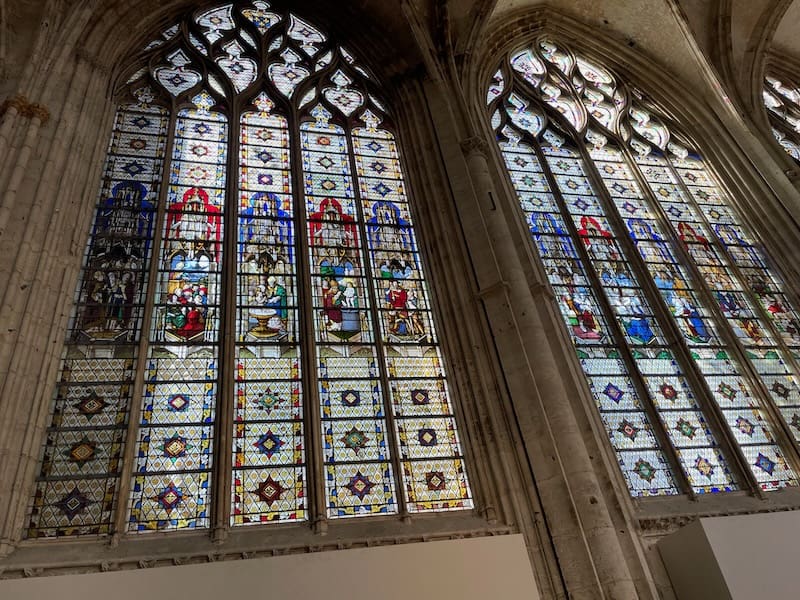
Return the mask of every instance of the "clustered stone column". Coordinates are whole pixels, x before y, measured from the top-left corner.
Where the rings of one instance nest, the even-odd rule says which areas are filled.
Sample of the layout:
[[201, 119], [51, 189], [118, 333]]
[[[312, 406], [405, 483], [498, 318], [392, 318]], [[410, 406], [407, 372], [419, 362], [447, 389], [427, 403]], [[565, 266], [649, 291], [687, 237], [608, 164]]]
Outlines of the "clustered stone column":
[[[22, 80], [34, 92], [6, 99], [0, 119], [0, 247], [0, 310], [3, 318], [0, 330], [0, 514], [0, 557], [10, 553], [22, 537], [33, 483], [43, 441], [76, 278], [88, 230], [87, 225], [96, 195], [97, 171], [105, 144], [98, 135], [110, 116], [110, 103], [104, 92], [108, 73], [80, 57], [63, 55], [49, 79], [41, 80], [32, 68]], [[35, 103], [25, 99], [36, 93], [43, 100]], [[45, 105], [57, 107], [52, 117]]]

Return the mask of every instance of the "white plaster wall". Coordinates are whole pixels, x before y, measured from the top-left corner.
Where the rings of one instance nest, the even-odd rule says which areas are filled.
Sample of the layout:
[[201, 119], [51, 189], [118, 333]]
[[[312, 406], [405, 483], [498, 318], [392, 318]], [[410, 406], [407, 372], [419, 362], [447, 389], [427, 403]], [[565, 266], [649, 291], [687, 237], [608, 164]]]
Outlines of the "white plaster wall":
[[50, 598], [66, 600], [140, 600], [145, 597], [200, 600], [274, 598], [291, 598], [295, 600], [378, 598], [382, 600], [407, 600], [411, 598], [445, 600], [484, 600], [491, 598], [538, 600], [538, 595], [522, 535], [410, 544], [194, 565], [83, 575], [76, 575], [0, 581], [0, 599], [5, 600], [34, 600]]
[[789, 599], [800, 598], [800, 581], [798, 577], [798, 559], [800, 553], [800, 511], [701, 519], [659, 542], [659, 548], [679, 600], [702, 600], [731, 598], [732, 600]]

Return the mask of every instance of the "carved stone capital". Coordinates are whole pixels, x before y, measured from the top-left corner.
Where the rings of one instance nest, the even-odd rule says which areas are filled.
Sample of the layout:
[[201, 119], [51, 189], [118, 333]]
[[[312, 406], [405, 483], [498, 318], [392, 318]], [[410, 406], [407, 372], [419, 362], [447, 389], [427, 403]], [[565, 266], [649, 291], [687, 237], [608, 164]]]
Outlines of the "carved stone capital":
[[0, 116], [4, 115], [7, 111], [13, 108], [20, 116], [31, 119], [37, 117], [43, 126], [49, 120], [50, 116], [49, 110], [44, 106], [40, 104], [30, 102], [24, 95], [16, 95], [7, 98], [0, 106]]
[[482, 155], [484, 157], [488, 157], [489, 153], [489, 145], [485, 140], [476, 136], [472, 136], [461, 141], [460, 146], [464, 155], [468, 157], [469, 156], [476, 154]]

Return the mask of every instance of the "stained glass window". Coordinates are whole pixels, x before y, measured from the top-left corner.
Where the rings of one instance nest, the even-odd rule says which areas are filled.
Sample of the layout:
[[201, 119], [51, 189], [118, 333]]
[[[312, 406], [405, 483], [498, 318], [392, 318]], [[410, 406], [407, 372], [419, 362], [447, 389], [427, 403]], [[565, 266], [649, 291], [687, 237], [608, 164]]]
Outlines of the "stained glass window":
[[763, 92], [763, 98], [773, 135], [778, 142], [791, 157], [800, 163], [800, 88], [794, 83], [790, 83], [789, 78], [773, 75], [768, 75], [765, 80]]
[[529, 48], [513, 52], [492, 77], [487, 96], [492, 124], [521, 208], [609, 438], [631, 494], [636, 497], [720, 492], [756, 488], [767, 491], [798, 485], [796, 441], [800, 432], [798, 369], [800, 334], [794, 302], [768, 256], [733, 208], [726, 191], [693, 145], [647, 96], [605, 68], [550, 39], [540, 39]]
[[100, 194], [69, 331], [28, 529], [29, 538], [208, 528], [221, 523], [228, 526], [470, 509], [473, 505], [447, 380], [391, 119], [373, 75], [355, 57], [306, 20], [258, 1], [225, 5], [191, 14], [147, 44], [123, 85]]

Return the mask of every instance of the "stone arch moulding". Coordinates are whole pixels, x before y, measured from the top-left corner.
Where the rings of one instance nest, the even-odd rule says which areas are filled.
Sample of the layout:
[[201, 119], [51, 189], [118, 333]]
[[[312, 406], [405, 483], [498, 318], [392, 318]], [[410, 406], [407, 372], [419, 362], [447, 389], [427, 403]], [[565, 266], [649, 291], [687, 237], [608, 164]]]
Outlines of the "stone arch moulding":
[[[60, 199], [73, 205], [69, 215], [77, 225], [62, 217], [41, 224], [39, 229], [24, 232], [29, 237], [39, 234], [39, 268], [51, 273], [61, 267], [67, 273], [57, 287], [48, 291], [64, 299], [71, 298], [90, 220], [112, 113], [107, 91], [114, 88], [121, 56], [144, 39], [143, 28], [157, 35], [189, 2], [174, 2], [162, 7], [149, 22], [148, 27], [126, 27], [146, 11], [146, 7], [119, 2], [104, 5], [102, 13], [92, 13], [90, 3], [78, 4], [63, 20], [51, 38], [65, 44], [58, 51], [46, 44], [43, 61], [53, 67], [40, 73], [31, 72], [19, 86], [58, 109], [52, 120], [54, 131], [52, 137], [65, 134], [60, 158], [54, 163], [54, 171], [30, 190], [33, 197], [54, 189], [58, 179], [66, 173], [75, 181], [65, 188]], [[18, 509], [29, 485], [17, 485], [12, 496], [3, 498], [4, 506], [17, 505], [6, 513], [2, 537], [7, 552], [17, 547], [10, 563], [2, 566], [9, 573], [40, 569], [102, 570], [106, 561], [148, 565], [185, 550], [189, 562], [220, 556], [240, 556], [245, 537], [232, 535], [227, 550], [210, 539], [185, 539], [183, 546], [159, 545], [159, 539], [145, 540], [134, 549], [115, 537], [108, 543], [82, 544], [81, 556], [67, 568], [64, 560], [44, 544], [37, 548], [33, 542], [19, 545], [15, 532], [22, 516]], [[355, 524], [352, 530], [353, 543], [366, 539], [379, 543], [440, 537], [503, 534], [515, 530], [514, 517], [497, 507], [508, 501], [487, 498], [477, 512], [460, 522], [431, 528], [430, 521], [412, 523], [400, 533], [385, 525], [375, 529]], [[35, 456], [46, 426], [43, 413], [50, 401], [68, 310], [36, 315], [48, 324], [43, 328], [30, 324], [25, 315], [18, 317], [29, 335], [40, 335], [46, 329], [48, 340], [44, 371], [49, 382], [23, 394], [22, 400], [33, 406], [36, 423], [30, 424], [22, 441]], [[498, 388], [487, 366], [477, 375], [457, 375], [471, 369], [457, 363], [453, 369], [458, 394], [469, 407], [465, 409], [464, 428], [480, 420], [475, 414], [487, 411], [469, 396], [469, 389], [478, 383], [480, 388], [490, 390]], [[308, 535], [298, 538], [279, 532], [263, 553], [272, 553], [272, 548], [305, 548], [328, 547]], [[498, 468], [478, 444], [466, 441], [473, 463]], [[16, 472], [8, 472], [11, 481], [32, 481], [34, 468], [28, 459]], [[70, 91], [64, 102], [56, 102], [57, 96], [48, 85], [59, 75]], [[503, 431], [480, 431], [484, 435], [511, 448], [510, 433]], [[20, 342], [12, 353], [12, 365], [24, 360]], [[464, 306], [446, 306], [440, 313], [463, 314]], [[457, 341], [449, 341], [451, 362], [455, 361]], [[28, 300], [24, 293], [10, 299], [23, 306]], [[433, 276], [441, 269], [433, 258], [428, 264]], [[114, 35], [115, 26], [129, 34], [126, 40]], [[45, 151], [51, 139], [45, 135], [38, 142]], [[74, 141], [76, 150], [71, 156], [65, 149], [68, 142]], [[439, 305], [454, 301], [439, 293]], [[375, 47], [390, 52], [390, 45], [376, 43]], [[299, 11], [313, 21], [313, 7], [307, 13]], [[481, 485], [493, 497], [489, 483]], [[493, 474], [493, 479], [503, 479], [506, 474]], [[413, 55], [406, 58], [408, 64], [417, 61]], [[84, 162], [92, 166], [80, 169], [77, 164]], [[17, 402], [16, 409], [25, 413], [23, 405]], [[468, 321], [481, 322], [478, 314]], [[99, 122], [104, 125], [95, 129], [91, 125]], [[340, 548], [340, 541], [328, 545]], [[372, 44], [371, 38], [360, 45]], [[55, 259], [62, 249], [65, 255]], [[76, 37], [75, 30], [85, 32]], [[75, 119], [77, 127], [68, 125]]]

